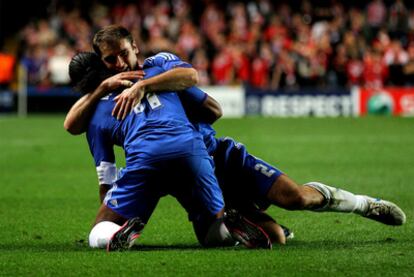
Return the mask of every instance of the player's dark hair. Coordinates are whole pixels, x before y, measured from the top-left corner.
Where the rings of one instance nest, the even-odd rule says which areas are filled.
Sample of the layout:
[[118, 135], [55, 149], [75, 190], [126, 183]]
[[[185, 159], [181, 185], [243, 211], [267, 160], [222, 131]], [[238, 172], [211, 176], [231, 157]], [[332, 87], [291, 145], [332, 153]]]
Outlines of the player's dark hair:
[[133, 40], [131, 33], [124, 27], [120, 25], [110, 25], [105, 27], [104, 27], [96, 33], [93, 39], [93, 48], [96, 53], [100, 56], [101, 56], [100, 46], [104, 43], [110, 46], [114, 45], [118, 45], [121, 39], [127, 39], [132, 44]]
[[71, 84], [75, 90], [81, 92], [79, 93], [85, 94], [94, 91], [98, 87], [100, 83], [111, 75], [97, 54], [92, 52], [80, 52], [73, 57], [69, 65], [69, 75], [71, 79]]

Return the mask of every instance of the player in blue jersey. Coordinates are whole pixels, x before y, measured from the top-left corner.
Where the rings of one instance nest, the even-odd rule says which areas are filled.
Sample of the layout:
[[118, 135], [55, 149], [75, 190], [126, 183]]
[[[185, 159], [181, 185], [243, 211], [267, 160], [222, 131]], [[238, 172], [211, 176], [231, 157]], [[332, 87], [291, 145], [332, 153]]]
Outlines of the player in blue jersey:
[[[249, 201], [259, 208], [264, 209], [273, 204], [286, 209], [293, 210], [332, 211], [348, 213], [352, 212], [389, 225], [402, 225], [406, 219], [404, 212], [394, 203], [362, 195], [356, 195], [350, 192], [323, 184], [319, 182], [310, 182], [301, 186], [297, 184], [285, 174], [275, 167], [249, 154], [243, 145], [229, 138], [215, 139], [215, 131], [209, 124], [201, 123], [195, 123], [203, 135], [209, 154], [214, 157], [216, 168], [216, 174], [222, 187], [226, 199], [231, 199], [231, 203], [242, 209], [243, 205]], [[153, 66], [161, 66], [166, 69], [174, 67], [183, 62], [176, 56], [165, 52], [145, 60], [146, 64]], [[203, 99], [204, 92], [195, 90], [194, 94], [183, 94], [199, 99]], [[135, 94], [130, 91], [125, 91], [123, 96], [127, 98]], [[129, 112], [121, 109], [118, 113], [123, 114]]]
[[[404, 212], [394, 203], [361, 195], [356, 195], [350, 192], [323, 184], [319, 182], [310, 182], [300, 186], [274, 166], [248, 153], [244, 145], [226, 137], [219, 139], [215, 138], [215, 132], [210, 124], [193, 122], [203, 135], [209, 154], [213, 156], [216, 167], [216, 175], [222, 188], [225, 199], [241, 211], [249, 200], [252, 205], [264, 210], [271, 204], [290, 210], [301, 210], [347, 212], [352, 212], [389, 225], [402, 225], [406, 219]], [[146, 63], [163, 67], [167, 69], [182, 62], [174, 55], [175, 59], [162, 59], [158, 58], [147, 59]], [[196, 99], [201, 99], [205, 93], [200, 90], [194, 90], [192, 94], [184, 94], [184, 96], [190, 96]], [[191, 108], [191, 104], [185, 106]]]
[[[354, 212], [390, 225], [402, 225], [405, 221], [405, 214], [394, 204], [386, 201], [378, 200], [365, 196], [355, 195], [349, 192], [331, 187], [317, 182], [311, 182], [302, 186], [298, 185], [288, 177], [276, 168], [247, 153], [244, 146], [228, 139], [217, 140], [214, 136], [214, 130], [209, 126], [205, 124], [200, 125], [200, 130], [206, 134], [205, 138], [206, 144], [211, 146], [210, 149], [215, 156], [216, 165], [220, 165], [221, 174], [218, 178], [224, 180], [232, 180], [234, 194], [238, 194], [246, 188], [246, 191], [253, 191], [253, 193], [242, 193], [249, 197], [252, 202], [259, 204], [262, 208], [271, 203], [290, 210], [334, 211], [343, 212]], [[137, 82], [134, 90], [132, 89], [123, 95], [128, 101], [132, 101], [139, 93], [146, 84]], [[68, 114], [68, 117], [82, 125], [78, 119], [72, 114]], [[101, 54], [103, 58], [111, 55], [105, 56], [104, 50]], [[119, 108], [120, 114], [126, 113]], [[204, 102], [208, 103], [209, 96]], [[137, 67], [132, 65], [131, 68]]]
[[[206, 154], [205, 147], [200, 135], [189, 122], [176, 93], [165, 90], [162, 94], [148, 96], [143, 100], [125, 120], [120, 121], [111, 116], [111, 112], [114, 106], [114, 93], [100, 100], [90, 121], [87, 133], [88, 142], [96, 164], [100, 182], [112, 185], [98, 213], [95, 227], [91, 230], [90, 240], [91, 246], [102, 246], [116, 227], [127, 219], [132, 219], [121, 229], [129, 232], [134, 226], [136, 235], [140, 232], [152, 213], [160, 197], [167, 193], [173, 194], [178, 191], [186, 191], [196, 203], [201, 204], [196, 216], [208, 217], [208, 230], [214, 232], [218, 227], [222, 233], [221, 219], [223, 204], [220, 193], [212, 170], [210, 158]], [[247, 234], [242, 228], [249, 228], [249, 238], [238, 238], [248, 246], [255, 247], [264, 241], [264, 246], [269, 247], [269, 240], [262, 230], [236, 214], [226, 218], [226, 226], [238, 236]], [[114, 156], [113, 145], [119, 145], [124, 148], [126, 157], [126, 169], [121, 177], [113, 183]], [[73, 80], [74, 72], [79, 72], [79, 64], [83, 63], [89, 59], [93, 60], [93, 53], [81, 53], [74, 57], [71, 63], [70, 72]], [[145, 67], [146, 77], [163, 72], [162, 68], [156, 67]], [[108, 245], [109, 250], [125, 247], [116, 240], [112, 239]], [[83, 79], [96, 80], [99, 76], [87, 75], [94, 72], [86, 68]], [[132, 241], [138, 236], [133, 236], [127, 240]], [[214, 223], [212, 215], [219, 219]], [[93, 66], [100, 66], [97, 62]], [[168, 175], [168, 180], [163, 178]]]

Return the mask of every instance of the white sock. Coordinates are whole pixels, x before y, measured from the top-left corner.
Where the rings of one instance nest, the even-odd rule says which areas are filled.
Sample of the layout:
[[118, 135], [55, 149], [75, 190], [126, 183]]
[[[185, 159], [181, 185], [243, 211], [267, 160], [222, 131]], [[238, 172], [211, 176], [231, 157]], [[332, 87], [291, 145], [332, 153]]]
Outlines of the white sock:
[[225, 225], [224, 222], [223, 218], [220, 218], [215, 221], [210, 227], [205, 238], [205, 245], [208, 246], [234, 246], [236, 242], [232, 237], [229, 231]]
[[368, 202], [366, 197], [360, 195], [356, 195], [350, 192], [340, 189], [328, 186], [324, 184], [317, 182], [311, 182], [304, 185], [312, 187], [317, 190], [325, 197], [326, 203], [323, 207], [316, 208], [314, 211], [330, 211], [350, 213], [353, 212], [359, 214], [363, 214], [367, 211], [368, 207]]
[[104, 222], [100, 222], [93, 227], [89, 235], [89, 246], [92, 248], [106, 248], [106, 246], [108, 242], [111, 238], [114, 233], [119, 230], [121, 226], [113, 222], [107, 221], [102, 221]]

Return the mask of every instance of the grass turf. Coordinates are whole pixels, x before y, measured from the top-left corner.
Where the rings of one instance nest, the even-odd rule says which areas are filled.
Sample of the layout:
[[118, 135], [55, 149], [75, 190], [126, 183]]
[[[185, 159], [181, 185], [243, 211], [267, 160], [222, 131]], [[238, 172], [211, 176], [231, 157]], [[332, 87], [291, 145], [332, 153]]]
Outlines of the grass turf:
[[[251, 153], [277, 166], [299, 183], [316, 180], [355, 192], [381, 197], [397, 202], [407, 213], [407, 224], [401, 227], [390, 227], [353, 215], [329, 213], [290, 212], [272, 206], [268, 212], [293, 230], [296, 237], [285, 246], [275, 246], [272, 251], [246, 249], [242, 248], [203, 249], [199, 247], [185, 213], [171, 197], [162, 200], [139, 241], [140, 251], [113, 253], [89, 249], [87, 245], [87, 237], [98, 206], [98, 196], [94, 165], [84, 137], [72, 137], [62, 129], [62, 116], [38, 116], [25, 119], [0, 117], [0, 275], [8, 276], [25, 275], [35, 276], [54, 275], [118, 275], [205, 275], [266, 276], [283, 275], [330, 276], [335, 275], [358, 276], [376, 275], [391, 276], [412, 276], [414, 265], [414, 203], [414, 120], [409, 118], [397, 118], [383, 117], [323, 119], [311, 118], [287, 119], [256, 118], [236, 119], [223, 119], [215, 125], [219, 135], [231, 136], [245, 144]], [[119, 150], [116, 155], [121, 158], [123, 153]]]

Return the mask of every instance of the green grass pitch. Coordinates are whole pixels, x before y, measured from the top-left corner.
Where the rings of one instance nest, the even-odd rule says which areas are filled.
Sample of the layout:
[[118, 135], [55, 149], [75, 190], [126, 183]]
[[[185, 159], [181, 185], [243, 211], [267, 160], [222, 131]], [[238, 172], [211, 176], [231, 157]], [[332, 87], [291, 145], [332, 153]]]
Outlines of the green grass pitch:
[[[167, 197], [162, 200], [139, 241], [141, 251], [114, 253], [88, 249], [87, 237], [98, 206], [98, 195], [94, 164], [83, 136], [72, 137], [62, 129], [63, 116], [36, 116], [25, 119], [10, 117], [0, 117], [0, 276], [143, 276], [147, 275], [188, 276], [278, 276], [414, 276], [414, 120], [410, 118], [379, 117], [324, 119], [311, 118], [287, 119], [263, 118], [223, 119], [215, 125], [219, 136], [230, 136], [244, 143], [251, 153], [277, 166], [299, 183], [319, 181], [355, 192], [384, 198], [398, 203], [407, 213], [407, 223], [401, 227], [389, 227], [354, 215], [330, 213], [292, 212], [273, 207], [269, 211], [278, 221], [294, 230], [296, 237], [285, 246], [275, 246], [272, 251], [239, 248], [203, 249], [199, 247], [185, 213], [172, 198]], [[116, 156], [122, 157], [120, 150]]]

